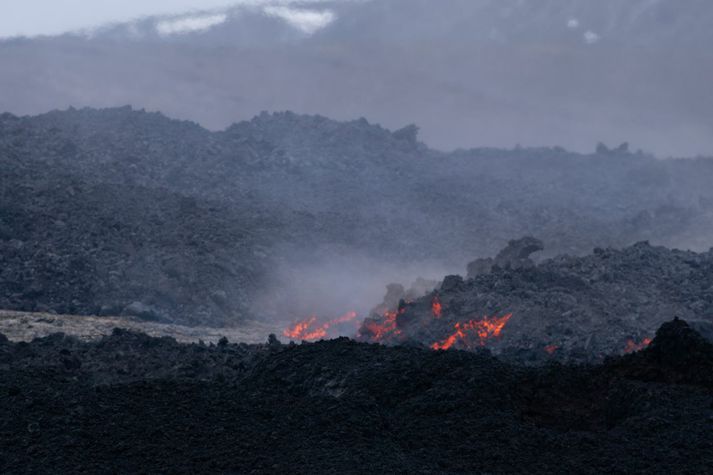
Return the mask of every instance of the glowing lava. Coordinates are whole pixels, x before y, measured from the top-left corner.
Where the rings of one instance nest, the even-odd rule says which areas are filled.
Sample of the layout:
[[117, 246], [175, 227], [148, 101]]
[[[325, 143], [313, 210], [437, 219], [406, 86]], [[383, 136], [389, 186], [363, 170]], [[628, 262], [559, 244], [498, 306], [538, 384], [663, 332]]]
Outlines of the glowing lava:
[[432, 304], [432, 313], [435, 319], [436, 318], [440, 318], [442, 314], [442, 305], [438, 296], [437, 295], [433, 297]]
[[637, 343], [632, 339], [628, 339], [624, 351], [626, 353], [630, 353], [639, 351], [643, 349], [649, 345], [653, 340], [649, 338], [644, 338], [641, 343]]
[[337, 325], [355, 320], [358, 316], [356, 312], [350, 312], [337, 318], [320, 324], [316, 316], [311, 316], [306, 319], [299, 322], [283, 331], [283, 335], [292, 339], [299, 340], [316, 340], [328, 337], [330, 328]]
[[544, 349], [549, 355], [553, 355], [559, 348], [559, 346], [555, 345], [548, 345], [544, 347]]
[[494, 337], [499, 337], [503, 329], [512, 316], [512, 313], [501, 317], [486, 317], [481, 320], [472, 320], [465, 322], [459, 322], [455, 324], [455, 332], [443, 341], [432, 344], [431, 348], [435, 350], [447, 350], [453, 347], [456, 343], [461, 342], [467, 348], [471, 348], [473, 339], [477, 338], [479, 346], [484, 346], [487, 341]]
[[402, 308], [397, 311], [386, 311], [384, 314], [384, 322], [379, 322], [373, 319], [366, 319], [363, 324], [363, 328], [371, 339], [374, 341], [381, 341], [386, 337], [390, 335], [398, 335], [402, 332], [397, 327], [397, 317], [405, 312], [405, 308]]

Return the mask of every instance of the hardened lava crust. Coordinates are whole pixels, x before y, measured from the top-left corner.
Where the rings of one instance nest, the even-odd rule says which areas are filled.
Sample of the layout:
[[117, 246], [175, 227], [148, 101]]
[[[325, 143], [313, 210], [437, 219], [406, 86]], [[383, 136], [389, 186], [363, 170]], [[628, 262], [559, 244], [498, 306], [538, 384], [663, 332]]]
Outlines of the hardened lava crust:
[[637, 353], [609, 358], [599, 365], [565, 365], [555, 362], [540, 366], [525, 366], [502, 361], [485, 352], [439, 351], [423, 348], [362, 343], [343, 338], [306, 344], [282, 344], [273, 337], [265, 344], [181, 344], [170, 338], [156, 338], [120, 329], [98, 341], [84, 342], [60, 334], [20, 343], [0, 342], [0, 472], [5, 473], [135, 473], [140, 472], [309, 473], [704, 473], [713, 463], [713, 346], [681, 319], [662, 324], [651, 344]]

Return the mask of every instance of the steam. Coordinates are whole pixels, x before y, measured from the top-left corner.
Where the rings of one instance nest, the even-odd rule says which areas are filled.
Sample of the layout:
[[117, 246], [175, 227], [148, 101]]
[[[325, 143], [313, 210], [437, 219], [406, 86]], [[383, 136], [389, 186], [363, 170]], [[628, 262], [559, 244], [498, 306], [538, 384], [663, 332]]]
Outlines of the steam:
[[437, 262], [399, 262], [354, 249], [346, 249], [335, 246], [324, 246], [316, 250], [279, 252], [284, 255], [294, 255], [273, 270], [269, 284], [258, 299], [253, 312], [261, 320], [291, 324], [315, 315], [322, 322], [355, 312], [361, 318], [367, 316], [370, 310], [384, 298], [387, 283], [400, 283], [407, 287], [419, 277], [437, 280], [450, 273], [463, 271], [459, 269], [450, 269]]

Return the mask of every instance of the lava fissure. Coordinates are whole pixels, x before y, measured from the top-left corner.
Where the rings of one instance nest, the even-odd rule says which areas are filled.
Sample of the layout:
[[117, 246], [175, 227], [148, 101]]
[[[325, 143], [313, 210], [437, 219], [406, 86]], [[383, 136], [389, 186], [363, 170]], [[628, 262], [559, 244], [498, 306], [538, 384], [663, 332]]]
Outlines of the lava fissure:
[[636, 343], [636, 341], [632, 339], [628, 339], [623, 353], [633, 353], [641, 350], [649, 346], [652, 341], [652, 338], [644, 338], [640, 343]]
[[489, 339], [500, 337], [503, 329], [511, 318], [512, 312], [502, 317], [485, 317], [480, 320], [472, 320], [465, 322], [459, 322], [454, 325], [455, 331], [444, 340], [432, 344], [431, 348], [435, 350], [447, 350], [452, 348], [458, 343], [466, 349], [471, 349], [477, 346], [484, 347]]
[[355, 321], [359, 315], [355, 312], [351, 311], [337, 318], [324, 322], [320, 322], [317, 316], [313, 315], [291, 326], [283, 331], [283, 336], [293, 339], [308, 341], [312, 341], [321, 339], [325, 339], [331, 336], [338, 336], [329, 331], [333, 328], [342, 324]]

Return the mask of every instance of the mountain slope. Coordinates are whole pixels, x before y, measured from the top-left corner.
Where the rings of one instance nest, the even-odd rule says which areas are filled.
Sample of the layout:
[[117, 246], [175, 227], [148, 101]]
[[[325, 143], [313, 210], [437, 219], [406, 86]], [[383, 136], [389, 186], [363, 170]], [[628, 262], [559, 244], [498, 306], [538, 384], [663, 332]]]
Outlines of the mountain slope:
[[[548, 243], [547, 255], [589, 252], [594, 246], [620, 246], [647, 239], [658, 244], [702, 250], [710, 248], [710, 231], [713, 227], [713, 166], [710, 160], [661, 160], [625, 149], [600, 147], [596, 154], [582, 155], [555, 148], [501, 150], [479, 149], [445, 153], [432, 150], [418, 141], [417, 128], [409, 126], [394, 132], [364, 120], [345, 122], [291, 113], [264, 114], [220, 132], [210, 132], [197, 125], [127, 108], [58, 111], [34, 117], [0, 116], [2, 242], [6, 263], [4, 305], [19, 309], [90, 313], [142, 308], [158, 309], [141, 313], [168, 320], [224, 323], [246, 314], [297, 318], [316, 311], [342, 314], [355, 308], [365, 313], [388, 281], [441, 275], [474, 258], [493, 254], [514, 236], [532, 234]], [[64, 264], [52, 267], [53, 254]], [[73, 285], [84, 298], [65, 289]], [[36, 290], [51, 285], [46, 296]], [[321, 280], [317, 290], [308, 286]]]

